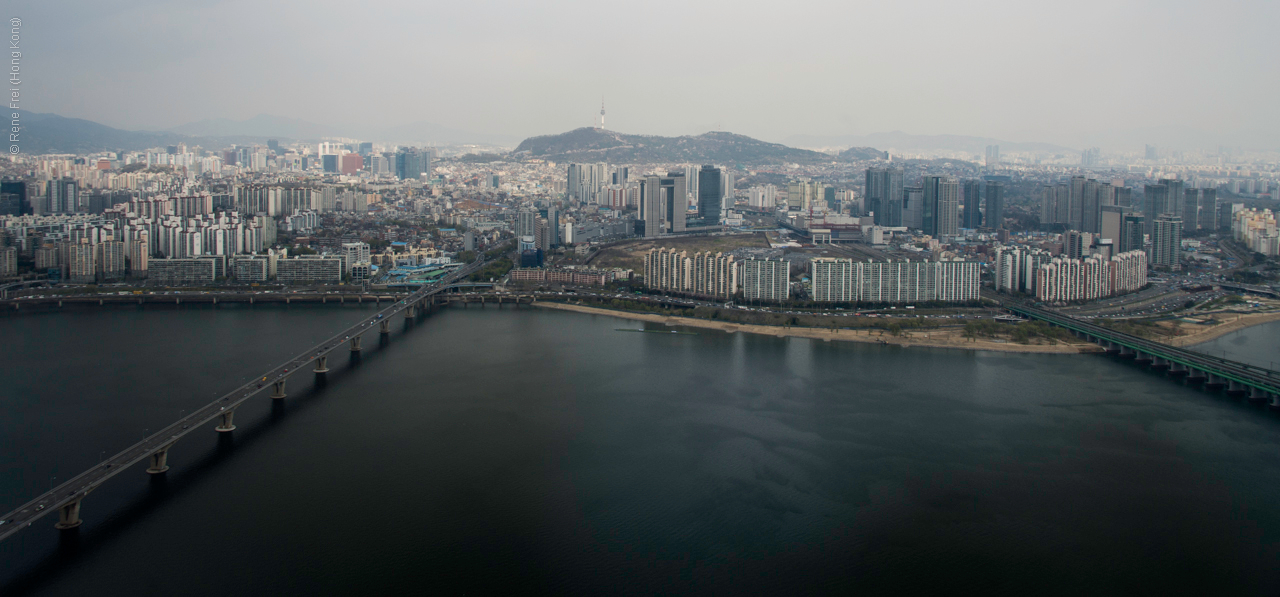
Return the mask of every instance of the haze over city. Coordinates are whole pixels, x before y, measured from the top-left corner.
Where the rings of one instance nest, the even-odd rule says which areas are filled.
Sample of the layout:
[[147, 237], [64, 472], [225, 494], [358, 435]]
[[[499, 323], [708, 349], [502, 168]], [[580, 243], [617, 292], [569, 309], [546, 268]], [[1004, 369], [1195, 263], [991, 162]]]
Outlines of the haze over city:
[[24, 19], [25, 108], [132, 129], [161, 130], [211, 118], [242, 120], [262, 113], [320, 123], [354, 137], [420, 121], [512, 139], [593, 125], [602, 96], [609, 110], [609, 128], [627, 133], [673, 135], [725, 130], [779, 142], [808, 137], [838, 137], [900, 130], [916, 134], [956, 134], [1137, 152], [1146, 143], [1194, 149], [1222, 144], [1276, 150], [1280, 123], [1280, 61], [1275, 60], [1275, 23], [1280, 22], [1280, 3], [1258, 0], [1230, 2], [774, 2], [530, 3], [504, 0], [456, 3], [386, 2], [375, 3], [214, 1], [195, 3], [136, 1], [106, 3], [77, 0], [65, 2], [21, 2], [15, 9]]
[[872, 2], [304, 1], [23, 1], [8, 14], [8, 149], [0, 159], [0, 596], [88, 595], [797, 595], [1097, 595], [1280, 595], [1280, 122], [1275, 44], [1280, 2]]

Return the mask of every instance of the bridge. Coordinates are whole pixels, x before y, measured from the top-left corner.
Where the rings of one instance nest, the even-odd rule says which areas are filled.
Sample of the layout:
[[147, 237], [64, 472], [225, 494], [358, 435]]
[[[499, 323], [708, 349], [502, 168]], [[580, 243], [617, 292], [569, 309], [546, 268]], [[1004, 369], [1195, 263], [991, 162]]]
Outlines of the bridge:
[[56, 283], [47, 279], [37, 279], [33, 280], [29, 280], [0, 285], [0, 300], [9, 298], [9, 292], [19, 290], [23, 288], [28, 288], [46, 285], [50, 286]]
[[1273, 298], [1280, 298], [1280, 292], [1267, 287], [1244, 284], [1230, 283], [1219, 283], [1218, 286], [1225, 290], [1233, 290], [1239, 292], [1267, 296]]
[[237, 407], [269, 387], [272, 399], [286, 398], [286, 382], [291, 375], [305, 371], [322, 374], [327, 372], [327, 355], [336, 350], [361, 351], [361, 336], [377, 328], [380, 334], [389, 334], [391, 317], [403, 312], [411, 320], [426, 301], [434, 301], [437, 295], [452, 288], [454, 284], [483, 267], [487, 261], [482, 258], [452, 273], [437, 283], [401, 297], [388, 307], [310, 348], [155, 433], [6, 514], [0, 517], [0, 542], [54, 511], [59, 513], [56, 529], [70, 529], [78, 527], [82, 522], [80, 515], [81, 503], [91, 491], [138, 462], [147, 461], [149, 465], [146, 471], [151, 474], [161, 474], [168, 470], [167, 461], [168, 451], [183, 437], [210, 422], [217, 421], [216, 431], [224, 433], [235, 430], [234, 413]]
[[1251, 401], [1263, 401], [1269, 398], [1271, 407], [1280, 408], [1280, 372], [1161, 343], [1121, 332], [1048, 310], [1008, 302], [1004, 307], [1014, 314], [1043, 321], [1071, 331], [1081, 338], [1102, 345], [1110, 353], [1148, 363], [1155, 369], [1168, 369], [1169, 375], [1177, 377], [1186, 376], [1188, 382], [1201, 383], [1210, 388], [1226, 388], [1229, 393], [1248, 396]]

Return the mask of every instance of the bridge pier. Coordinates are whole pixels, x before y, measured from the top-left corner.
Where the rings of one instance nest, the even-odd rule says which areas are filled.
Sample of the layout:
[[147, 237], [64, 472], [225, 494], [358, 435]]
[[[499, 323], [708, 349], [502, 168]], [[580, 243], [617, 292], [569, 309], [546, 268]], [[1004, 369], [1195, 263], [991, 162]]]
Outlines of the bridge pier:
[[1270, 400], [1270, 408], [1280, 410], [1280, 394], [1272, 394]]
[[219, 432], [230, 432], [236, 429], [236, 427], [233, 422], [234, 408], [228, 410], [222, 411], [220, 415], [220, 421], [218, 425], [215, 429]]
[[1121, 346], [1119, 357], [1126, 359], [1131, 359], [1136, 358], [1136, 353], [1133, 349], [1126, 347]]
[[273, 392], [270, 398], [275, 399], [282, 399], [286, 397], [285, 388], [287, 379], [282, 379], [273, 383]]
[[328, 355], [317, 357], [316, 365], [314, 371], [316, 373], [325, 373], [329, 371], [327, 367], [327, 356]]
[[380, 321], [380, 333], [385, 335], [390, 334], [389, 321], [385, 319]]
[[361, 352], [361, 336], [358, 335], [350, 339], [350, 352]]
[[169, 444], [161, 448], [157, 451], [151, 454], [150, 459], [150, 466], [145, 471], [150, 474], [160, 474], [166, 472], [169, 468], [167, 464], [167, 453], [173, 444]]
[[1135, 363], [1149, 363], [1153, 362], [1152, 356], [1147, 354], [1140, 351], [1135, 351]]
[[1247, 393], [1246, 387], [1238, 381], [1230, 380], [1227, 385], [1227, 394], [1233, 396], [1241, 396]]
[[1169, 361], [1161, 357], [1154, 357], [1151, 367], [1154, 370], [1164, 370], [1170, 368]]
[[79, 497], [61, 507], [59, 511], [59, 521], [55, 524], [55, 528], [61, 530], [66, 530], [75, 528], [80, 526], [83, 522], [80, 517], [80, 509], [83, 496]]
[[1206, 383], [1205, 384], [1206, 389], [1222, 389], [1225, 385], [1224, 380], [1219, 376], [1212, 374], [1208, 374]]
[[1251, 389], [1248, 399], [1251, 402], [1262, 402], [1268, 399], [1268, 392], [1256, 387]]
[[1172, 377], [1180, 377], [1188, 375], [1188, 371], [1186, 366], [1179, 363], [1171, 363], [1169, 371], [1169, 375]]
[[406, 319], [412, 319], [416, 316], [415, 309], [415, 305], [409, 305], [405, 311], [406, 315]]
[[1187, 382], [1193, 384], [1198, 384], [1206, 381], [1206, 376], [1203, 371], [1193, 368], [1188, 368]]
[[1110, 355], [1117, 355], [1121, 353], [1121, 347], [1114, 342], [1107, 341], [1105, 343], [1106, 353]]

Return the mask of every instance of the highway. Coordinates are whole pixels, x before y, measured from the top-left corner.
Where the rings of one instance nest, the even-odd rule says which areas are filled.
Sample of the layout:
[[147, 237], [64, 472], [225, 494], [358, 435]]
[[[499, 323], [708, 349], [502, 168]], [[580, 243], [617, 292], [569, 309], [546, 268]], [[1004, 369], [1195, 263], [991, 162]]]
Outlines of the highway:
[[167, 449], [184, 436], [227, 413], [274, 383], [284, 381], [288, 376], [302, 371], [314, 360], [343, 347], [349, 341], [378, 326], [379, 321], [385, 321], [420, 301], [446, 289], [454, 282], [482, 268], [487, 262], [482, 258], [456, 271], [432, 286], [425, 287], [404, 297], [373, 316], [338, 332], [328, 339], [306, 350], [289, 360], [257, 376], [252, 380], [98, 464], [6, 514], [0, 520], [0, 541], [31, 525], [35, 521], [66, 506], [77, 504], [86, 494], [129, 467]]

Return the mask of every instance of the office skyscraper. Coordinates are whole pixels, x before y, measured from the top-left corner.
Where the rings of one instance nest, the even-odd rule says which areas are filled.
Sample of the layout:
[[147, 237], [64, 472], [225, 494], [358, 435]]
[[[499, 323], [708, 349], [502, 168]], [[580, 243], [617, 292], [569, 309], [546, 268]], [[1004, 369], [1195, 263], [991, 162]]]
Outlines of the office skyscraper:
[[902, 219], [901, 212], [902, 208], [903, 178], [902, 170], [894, 168], [875, 168], [866, 170], [866, 177], [864, 194], [866, 209], [873, 214], [875, 224], [885, 226], [900, 226]]
[[663, 195], [663, 206], [666, 216], [666, 232], [684, 232], [686, 228], [686, 218], [688, 210], [687, 183], [685, 176], [682, 172], [674, 171], [668, 173], [667, 177], [660, 179], [660, 188]]
[[1185, 182], [1180, 180], [1172, 179], [1161, 179], [1160, 183], [1168, 188], [1167, 201], [1164, 213], [1177, 216], [1182, 217], [1185, 204], [1186, 190]]
[[665, 176], [648, 176], [640, 181], [640, 196], [641, 208], [639, 216], [644, 222], [646, 237], [655, 237], [664, 233], [686, 231], [686, 213], [688, 209], [687, 182], [683, 172], [674, 171]]
[[525, 209], [517, 213], [516, 237], [519, 238], [535, 235], [535, 222], [537, 214], [530, 210]]
[[1153, 234], [1154, 225], [1156, 218], [1167, 213], [1168, 193], [1168, 186], [1161, 184], [1147, 184], [1144, 188], [1144, 198], [1143, 213], [1144, 217], [1145, 233], [1149, 235]]
[[713, 165], [703, 165], [697, 174], [698, 213], [707, 225], [718, 224], [722, 216], [724, 191], [722, 187], [723, 180], [721, 170]]
[[1069, 185], [1069, 190], [1070, 194], [1069, 199], [1066, 223], [1069, 229], [1074, 230], [1083, 230], [1084, 211], [1084, 198], [1087, 179], [1081, 176], [1076, 176], [1071, 178]]
[[32, 207], [28, 193], [28, 188], [26, 183], [22, 181], [11, 181], [7, 180], [0, 183], [0, 194], [7, 194], [12, 196], [13, 205], [10, 212], [4, 212], [12, 215], [26, 215], [32, 213]]
[[406, 148], [397, 152], [395, 156], [395, 169], [397, 177], [402, 180], [418, 180], [423, 172], [427, 170], [424, 164], [424, 160], [429, 161], [417, 148]]
[[986, 145], [985, 162], [985, 166], [988, 168], [994, 168], [1000, 166], [1000, 151], [998, 145]]
[[560, 245], [560, 227], [557, 208], [554, 202], [550, 202], [548, 206], [546, 219], [548, 228], [548, 247], [554, 247]]
[[901, 219], [895, 223], [885, 224], [889, 226], [901, 226], [913, 230], [922, 230], [922, 224], [924, 196], [923, 187], [904, 187], [902, 208], [898, 213]]
[[981, 202], [980, 191], [980, 182], [976, 180], [966, 180], [963, 184], [963, 210], [962, 219], [964, 228], [973, 229], [981, 228], [982, 223], [982, 214], [979, 206]]
[[985, 224], [988, 228], [997, 229], [1004, 229], [1004, 186], [1002, 182], [997, 182], [993, 181], [986, 184], [986, 205]]
[[1218, 214], [1216, 195], [1216, 189], [1210, 188], [1199, 189], [1199, 202], [1198, 206], [1199, 216], [1199, 221], [1198, 226], [1200, 230], [1204, 230], [1211, 231], [1217, 228], [1216, 218]]
[[1131, 207], [1129, 212], [1124, 214], [1122, 218], [1120, 238], [1115, 244], [1118, 253], [1122, 253], [1144, 249], [1144, 216], [1133, 213]]
[[938, 237], [954, 236], [958, 234], [960, 185], [958, 181], [948, 179], [941, 176], [925, 176], [923, 187], [924, 192], [921, 218], [923, 233]]

